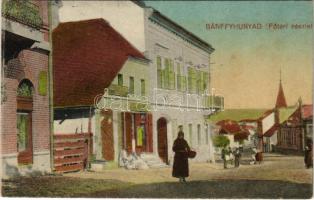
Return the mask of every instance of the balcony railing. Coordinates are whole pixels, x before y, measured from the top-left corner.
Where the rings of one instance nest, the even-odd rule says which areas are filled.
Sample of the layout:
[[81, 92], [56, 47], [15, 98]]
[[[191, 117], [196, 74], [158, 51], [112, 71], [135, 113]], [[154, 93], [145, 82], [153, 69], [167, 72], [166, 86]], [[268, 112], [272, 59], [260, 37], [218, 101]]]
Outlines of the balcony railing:
[[35, 28], [40, 28], [43, 24], [41, 16], [40, 17], [39, 7], [29, 1], [25, 0], [3, 0], [2, 15], [7, 18], [18, 22]]
[[223, 109], [224, 107], [224, 97], [220, 96], [207, 96], [205, 100], [206, 102], [206, 107], [208, 108]]
[[129, 91], [128, 87], [124, 86], [116, 85], [117, 84], [113, 84], [111, 85], [110, 85], [108, 89], [109, 89], [109, 95], [120, 96], [125, 97], [127, 96]]

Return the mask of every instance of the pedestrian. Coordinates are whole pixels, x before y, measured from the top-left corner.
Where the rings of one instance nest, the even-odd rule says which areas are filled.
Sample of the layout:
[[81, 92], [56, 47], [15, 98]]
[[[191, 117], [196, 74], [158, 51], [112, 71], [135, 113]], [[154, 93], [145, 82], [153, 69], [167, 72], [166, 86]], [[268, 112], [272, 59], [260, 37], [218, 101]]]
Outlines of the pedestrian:
[[313, 143], [312, 145], [312, 141], [310, 138], [307, 142], [307, 144], [305, 148], [305, 151], [304, 160], [306, 168], [310, 168], [313, 167], [313, 154], [312, 147]]
[[178, 178], [179, 178], [179, 182], [186, 182], [185, 178], [189, 176], [188, 156], [188, 152], [190, 151], [190, 148], [187, 142], [184, 138], [184, 131], [183, 133], [182, 128], [181, 126], [179, 127], [180, 131], [178, 132], [178, 136], [174, 142], [173, 146], [173, 150], [175, 153], [173, 167], [172, 176]]
[[240, 163], [241, 153], [239, 148], [236, 148], [233, 154], [234, 154], [234, 156], [235, 160], [234, 165], [236, 168], [239, 167]]
[[227, 162], [226, 157], [227, 151], [223, 146], [221, 153], [221, 157], [223, 161], [224, 165], [224, 169], [227, 169]]

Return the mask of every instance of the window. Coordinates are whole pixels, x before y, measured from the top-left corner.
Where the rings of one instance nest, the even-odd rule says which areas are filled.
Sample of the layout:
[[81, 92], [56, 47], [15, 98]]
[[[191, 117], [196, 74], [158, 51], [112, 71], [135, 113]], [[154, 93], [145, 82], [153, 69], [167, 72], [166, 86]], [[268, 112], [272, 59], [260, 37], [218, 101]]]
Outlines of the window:
[[145, 88], [145, 80], [143, 79], [141, 79], [141, 95], [144, 96], [145, 96], [146, 93]]
[[176, 63], [177, 67], [177, 90], [180, 91], [181, 91], [181, 87], [182, 89], [181, 84], [181, 68], [180, 63]]
[[163, 73], [163, 79], [164, 77], [163, 82], [163, 88], [169, 88], [169, 77], [170, 65], [169, 60], [167, 57], [164, 61], [165, 70], [164, 68]]
[[144, 125], [140, 125], [142, 126], [138, 126], [136, 132], [136, 146], [143, 146], [145, 143], [145, 130]]
[[17, 126], [18, 134], [17, 138], [18, 138], [17, 148], [19, 152], [25, 151], [28, 148], [29, 144], [29, 130], [30, 118], [30, 114], [28, 113], [18, 113], [17, 116]]
[[196, 75], [197, 77], [196, 70], [194, 68], [190, 67], [188, 69], [188, 89], [190, 93], [196, 93], [197, 83], [197, 82]]
[[206, 143], [208, 146], [209, 142], [209, 126], [210, 125], [206, 124], [206, 130], [205, 128], [206, 134]]
[[118, 84], [119, 86], [123, 86], [123, 75], [122, 74], [118, 74]]
[[172, 60], [168, 58], [163, 59], [164, 63], [164, 68], [162, 68], [162, 60], [160, 56], [157, 56], [156, 62], [157, 64], [157, 79], [158, 87], [160, 88], [171, 89], [175, 89], [176, 85], [176, 81], [174, 67], [173, 60]]
[[197, 128], [198, 142], [199, 146], [201, 143], [201, 125], [199, 124], [198, 123]]
[[163, 77], [162, 74], [163, 70], [162, 72], [162, 60], [160, 56], [157, 56], [156, 62], [157, 66], [157, 84], [158, 88], [162, 88]]
[[134, 94], [134, 77], [129, 77], [129, 92], [130, 94]]
[[191, 146], [192, 144], [192, 140], [193, 142], [192, 137], [192, 124], [189, 124], [189, 140]]

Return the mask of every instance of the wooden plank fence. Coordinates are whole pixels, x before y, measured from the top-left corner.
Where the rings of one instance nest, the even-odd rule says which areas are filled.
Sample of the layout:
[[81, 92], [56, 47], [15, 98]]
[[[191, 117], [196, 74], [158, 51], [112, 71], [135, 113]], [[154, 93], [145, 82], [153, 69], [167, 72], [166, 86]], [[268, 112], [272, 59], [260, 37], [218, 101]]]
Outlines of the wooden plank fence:
[[92, 137], [92, 133], [79, 133], [77, 134], [58, 134], [54, 135], [54, 153], [53, 151], [54, 159], [54, 172], [60, 173], [78, 171], [88, 168], [88, 162], [92, 154], [93, 144]]

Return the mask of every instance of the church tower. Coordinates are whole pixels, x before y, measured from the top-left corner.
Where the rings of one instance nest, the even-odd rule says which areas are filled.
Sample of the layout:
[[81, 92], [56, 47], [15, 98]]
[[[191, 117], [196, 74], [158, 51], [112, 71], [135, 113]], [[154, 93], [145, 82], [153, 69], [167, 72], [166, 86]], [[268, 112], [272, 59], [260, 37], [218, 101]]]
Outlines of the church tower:
[[275, 108], [282, 108], [287, 107], [287, 105], [283, 89], [282, 85], [281, 76], [281, 69], [280, 71], [280, 75], [279, 90], [277, 96], [277, 98]]

